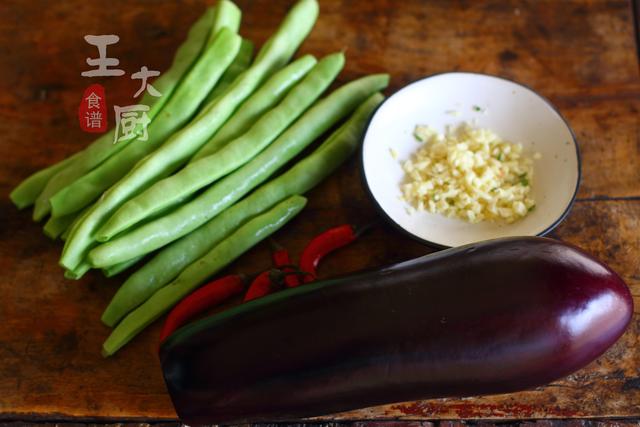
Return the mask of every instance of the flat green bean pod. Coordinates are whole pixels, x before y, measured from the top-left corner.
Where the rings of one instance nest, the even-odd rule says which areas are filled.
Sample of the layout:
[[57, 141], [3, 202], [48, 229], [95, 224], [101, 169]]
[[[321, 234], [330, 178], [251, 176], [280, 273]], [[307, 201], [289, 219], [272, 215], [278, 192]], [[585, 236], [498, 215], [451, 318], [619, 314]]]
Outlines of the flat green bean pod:
[[84, 217], [88, 212], [90, 208], [91, 207], [86, 207], [80, 211], [69, 215], [76, 215], [76, 217], [73, 222], [68, 226], [60, 236], [60, 240], [66, 241], [71, 231]]
[[148, 299], [155, 292], [173, 280], [186, 267], [202, 256], [250, 218], [259, 214], [282, 200], [296, 194], [303, 194], [315, 186], [329, 175], [357, 149], [369, 119], [384, 97], [378, 93], [368, 98], [352, 115], [347, 121], [313, 152], [283, 174], [263, 185], [248, 196], [197, 229], [167, 246], [129, 277], [121, 286], [104, 312], [101, 319], [108, 326], [113, 327], [128, 313]]
[[140, 163], [125, 177], [105, 193], [89, 215], [78, 227], [74, 227], [66, 243], [60, 263], [67, 268], [77, 266], [85, 257], [90, 249], [95, 243], [95, 232], [121, 204], [150, 184], [174, 171], [184, 164], [220, 127], [243, 101], [247, 98], [264, 79], [287, 62], [312, 28], [318, 13], [318, 5], [316, 0], [300, 0], [291, 10], [277, 31], [267, 42], [250, 68], [237, 78], [231, 86], [218, 101], [198, 115], [199, 119], [192, 122], [176, 134], [159, 149]]
[[73, 224], [65, 230], [60, 236], [60, 238], [62, 241], [66, 241], [68, 236], [70, 233], [70, 231], [73, 226]]
[[85, 215], [89, 208], [86, 208], [81, 211], [77, 213], [75, 213], [76, 217], [72, 223], [60, 234], [60, 239], [65, 242], [67, 238], [70, 233], [71, 230], [75, 225], [77, 223], [82, 219], [83, 215]]
[[388, 75], [373, 75], [356, 80], [343, 86], [313, 106], [273, 143], [245, 165], [214, 184], [194, 199], [165, 216], [141, 226], [132, 231], [94, 248], [89, 255], [89, 261], [96, 267], [105, 267], [155, 250], [187, 234], [217, 215], [262, 182], [343, 117], [347, 115], [373, 93], [386, 87], [388, 83]]
[[[170, 68], [159, 76], [153, 83], [154, 88], [162, 93], [162, 97], [155, 97], [146, 92], [140, 104], [149, 105], [151, 114], [154, 118], [169, 100], [171, 96], [186, 75], [200, 59], [201, 55], [213, 44], [219, 31], [223, 28], [227, 28], [234, 33], [238, 32], [241, 20], [241, 11], [231, 0], [219, 0], [216, 6], [209, 8], [201, 18], [192, 27], [185, 42], [177, 50]], [[207, 23], [199, 24], [202, 20]]]
[[91, 269], [91, 265], [88, 262], [84, 261], [78, 265], [75, 269], [71, 270], [67, 269], [64, 273], [64, 277], [71, 280], [78, 280]]
[[14, 204], [19, 209], [23, 209], [33, 204], [49, 181], [52, 177], [62, 170], [67, 167], [81, 155], [82, 151], [60, 161], [55, 164], [40, 170], [22, 181], [10, 194], [10, 198]]
[[[153, 82], [153, 86], [163, 95], [159, 97], [154, 97], [146, 91], [140, 103], [149, 106], [148, 117], [153, 120], [169, 99], [180, 81], [197, 60], [211, 34], [218, 31], [225, 26], [237, 31], [239, 24], [239, 9], [227, 0], [222, 0], [217, 8], [209, 8], [191, 28], [185, 41], [177, 50], [171, 67]], [[119, 144], [113, 144], [114, 134], [113, 130], [99, 138], [82, 152], [74, 162], [56, 173], [42, 190], [34, 212], [34, 219], [38, 220], [45, 216], [50, 210], [49, 200], [59, 191], [125, 147], [129, 141], [123, 141]], [[220, 13], [221, 8], [225, 13]]]
[[192, 26], [186, 40], [177, 50], [170, 68], [159, 76], [153, 83], [154, 88], [162, 93], [162, 97], [155, 97], [146, 92], [141, 103], [151, 107], [150, 113], [155, 116], [170, 99], [173, 93], [190, 70], [199, 60], [202, 53], [213, 44], [218, 33], [223, 28], [227, 28], [234, 33], [238, 32], [241, 20], [241, 11], [234, 3], [228, 0], [220, 0], [215, 7], [208, 8], [204, 15]]
[[220, 129], [193, 157], [189, 163], [214, 153], [229, 142], [241, 135], [266, 112], [280, 102], [293, 86], [299, 82], [314, 66], [318, 61], [311, 55], [305, 55], [278, 71], [272, 76], [249, 97]]
[[121, 206], [97, 233], [97, 241], [106, 241], [135, 224], [178, 200], [182, 199], [233, 171], [250, 160], [267, 146], [311, 105], [333, 81], [344, 65], [344, 54], [336, 53], [324, 58], [294, 87], [278, 105], [259, 118], [247, 132], [232, 141], [215, 153], [197, 160], [173, 175], [157, 182], [139, 195], [134, 197]]
[[103, 353], [105, 357], [113, 354], [146, 327], [201, 284], [208, 278], [218, 272], [249, 249], [278, 230], [299, 213], [305, 207], [306, 199], [300, 196], [293, 196], [278, 204], [268, 211], [252, 219], [245, 224], [182, 272], [172, 283], [157, 291], [149, 300], [132, 312], [117, 325], [103, 345]]
[[112, 277], [128, 269], [142, 260], [145, 257], [143, 256], [135, 258], [130, 260], [102, 269], [103, 273], [106, 277]]
[[201, 104], [201, 108], [204, 109], [208, 106], [210, 102], [217, 98], [226, 91], [236, 78], [250, 67], [253, 55], [254, 46], [252, 42], [246, 39], [243, 39], [238, 53], [231, 64], [224, 73], [217, 84], [212, 91], [211, 90]]
[[[51, 198], [61, 190], [104, 160], [120, 152], [127, 144], [126, 142], [121, 145], [113, 143], [115, 133], [113, 129], [104, 134], [83, 150], [77, 154], [79, 154], [76, 160], [60, 171], [53, 175], [35, 201], [32, 219], [37, 222], [41, 220], [52, 211]], [[65, 216], [73, 212], [66, 212], [63, 214], [58, 214], [54, 216]]]
[[50, 238], [54, 240], [64, 233], [73, 223], [78, 217], [78, 213], [74, 213], [61, 217], [50, 217], [43, 227], [44, 234]]

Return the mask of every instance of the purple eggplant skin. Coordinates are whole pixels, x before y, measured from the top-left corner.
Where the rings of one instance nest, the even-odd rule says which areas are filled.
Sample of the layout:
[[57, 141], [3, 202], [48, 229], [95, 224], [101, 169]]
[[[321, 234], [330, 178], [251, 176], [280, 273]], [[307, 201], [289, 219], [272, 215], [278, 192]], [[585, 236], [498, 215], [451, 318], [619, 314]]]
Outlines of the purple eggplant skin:
[[390, 403], [431, 398], [506, 393], [543, 385], [576, 371], [601, 355], [621, 336], [632, 318], [633, 304], [630, 291], [619, 276], [602, 263], [573, 246], [546, 238], [522, 237], [493, 240], [450, 249], [376, 270], [292, 288], [230, 309], [181, 328], [166, 340], [159, 350], [165, 381], [180, 419], [190, 425], [289, 420]]

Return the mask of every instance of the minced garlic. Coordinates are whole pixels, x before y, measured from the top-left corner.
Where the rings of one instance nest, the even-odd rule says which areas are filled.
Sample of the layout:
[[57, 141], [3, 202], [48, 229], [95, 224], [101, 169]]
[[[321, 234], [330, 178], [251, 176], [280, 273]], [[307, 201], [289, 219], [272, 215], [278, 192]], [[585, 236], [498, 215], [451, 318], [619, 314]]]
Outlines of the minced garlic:
[[[415, 126], [414, 137], [424, 143], [410, 159], [405, 161], [402, 165], [406, 175], [401, 187], [403, 198], [416, 210], [428, 211], [462, 219], [472, 223], [483, 221], [505, 222], [510, 223], [522, 218], [536, 206], [531, 194], [531, 188], [533, 181], [533, 160], [523, 154], [522, 145], [505, 141], [488, 129], [475, 129], [464, 123], [455, 130], [448, 129], [444, 135], [427, 126]], [[539, 153], [535, 153], [533, 159], [540, 158]]]

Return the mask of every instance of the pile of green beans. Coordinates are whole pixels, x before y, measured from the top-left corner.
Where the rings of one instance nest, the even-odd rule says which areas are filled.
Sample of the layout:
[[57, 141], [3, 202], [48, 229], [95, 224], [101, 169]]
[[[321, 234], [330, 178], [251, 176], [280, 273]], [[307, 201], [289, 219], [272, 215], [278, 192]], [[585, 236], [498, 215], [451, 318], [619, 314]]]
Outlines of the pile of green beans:
[[156, 291], [174, 279], [183, 269], [200, 258], [214, 246], [225, 238], [234, 230], [250, 218], [261, 213], [280, 201], [293, 195], [306, 193], [329, 175], [355, 151], [371, 115], [384, 98], [380, 93], [376, 93], [366, 100], [343, 125], [315, 150], [284, 173], [260, 187], [248, 196], [192, 232], [162, 249], [158, 254], [130, 276], [118, 290], [102, 316], [102, 321], [108, 326], [113, 327], [125, 315], [149, 298]]
[[241, 105], [236, 112], [221, 128], [191, 159], [189, 163], [216, 152], [230, 141], [238, 137], [248, 130], [251, 125], [270, 109], [280, 102], [293, 86], [297, 84], [316, 64], [317, 60], [311, 55], [305, 55], [278, 71]]
[[[19, 210], [34, 205], [33, 219], [39, 221], [49, 216], [43, 228], [48, 237], [65, 241], [60, 262], [66, 278], [77, 280], [94, 267], [110, 278], [128, 270], [132, 271], [103, 313], [102, 323], [115, 328], [103, 346], [103, 354], [109, 357], [180, 300], [255, 245], [285, 225], [305, 207], [306, 199], [300, 196], [326, 178], [356, 150], [369, 119], [383, 99], [381, 92], [388, 85], [389, 77], [385, 74], [366, 76], [346, 83], [319, 99], [342, 70], [345, 62], [344, 52], [331, 54], [318, 61], [308, 53], [289, 63], [313, 27], [318, 15], [318, 0], [297, 0], [279, 27], [253, 58], [254, 44], [238, 35], [242, 11], [229, 0], [220, 0], [194, 23], [184, 43], [178, 49], [171, 67], [151, 84], [163, 95], [156, 98], [148, 94], [139, 102], [150, 106], [146, 141], [140, 126], [134, 130], [136, 137], [114, 144], [115, 131], [106, 132], [85, 149], [26, 178], [9, 196]], [[269, 180], [315, 140], [343, 121], [322, 144], [274, 179]]]
[[103, 268], [151, 252], [192, 231], [224, 210], [262, 182], [332, 126], [352, 111], [369, 96], [387, 86], [389, 77], [385, 75], [373, 75], [356, 80], [341, 87], [322, 100], [318, 102], [301, 117], [272, 144], [249, 162], [221, 180], [215, 183], [199, 196], [167, 215], [145, 224], [123, 235], [98, 246], [89, 253], [89, 260], [94, 267]]
[[157, 117], [148, 127], [148, 139], [135, 144], [130, 144], [87, 174], [59, 192], [50, 200], [55, 215], [65, 215], [81, 209], [91, 203], [119, 179], [125, 175], [140, 160], [161, 146], [164, 141], [189, 121], [207, 92], [213, 87], [239, 50], [241, 38], [226, 27], [219, 31], [214, 41], [206, 50], [191, 70], [185, 75], [183, 80]]
[[231, 64], [221, 77], [217, 85], [209, 93], [201, 104], [201, 109], [205, 109], [209, 104], [223, 93], [233, 82], [238, 76], [248, 69], [253, 58], [254, 45], [250, 40], [243, 39], [238, 53]]
[[97, 233], [97, 241], [107, 241], [117, 234], [177, 200], [186, 197], [238, 168], [250, 160], [267, 146], [311, 105], [332, 82], [344, 65], [344, 54], [339, 53], [328, 56], [320, 61], [287, 95], [280, 103], [257, 120], [246, 133], [237, 138], [218, 151], [202, 158], [187, 166], [175, 174], [156, 183], [141, 194], [132, 198], [121, 207]]
[[[130, 144], [123, 150], [80, 179], [53, 198], [52, 203], [55, 209], [57, 197], [64, 198], [58, 202], [62, 208], [73, 206], [72, 211], [78, 210], [89, 204], [102, 194], [103, 195], [92, 207], [88, 216], [72, 230], [64, 248], [61, 263], [66, 269], [74, 269], [81, 261], [85, 251], [91, 243], [93, 226], [110, 213], [112, 206], [116, 205], [122, 198], [132, 194], [138, 189], [129, 183], [139, 170], [140, 162], [144, 162], [162, 149], [164, 141], [189, 120], [204, 97], [204, 92], [199, 89], [203, 83], [206, 89], [211, 88], [222, 74], [236, 54], [240, 46], [241, 38], [224, 27], [218, 34], [215, 41], [207, 51], [206, 61], [200, 60], [188, 74], [160, 114], [162, 120], [153, 120], [148, 129], [149, 139], [136, 144]], [[67, 210], [59, 214], [69, 214]]]
[[[178, 49], [171, 67], [154, 82], [154, 86], [163, 96], [155, 97], [146, 92], [140, 103], [150, 107], [148, 114], [149, 119], [153, 120], [169, 99], [183, 77], [199, 58], [206, 45], [211, 43], [215, 34], [225, 26], [235, 32], [239, 29], [241, 12], [231, 1], [222, 0], [216, 8], [210, 8], [193, 26], [188, 35], [187, 39]], [[49, 213], [51, 206], [49, 200], [58, 192], [125, 147], [129, 141], [123, 141], [118, 144], [113, 144], [114, 132], [110, 131], [101, 137], [83, 151], [81, 155], [72, 164], [60, 171], [50, 178], [36, 200], [36, 205], [34, 211], [34, 219], [39, 220]]]
[[[175, 134], [165, 143], [135, 165], [128, 174], [106, 191], [85, 219], [72, 230], [65, 244], [60, 262], [63, 267], [73, 270], [81, 263], [95, 243], [95, 233], [116, 209], [129, 198], [157, 180], [165, 177], [181, 167], [219, 128], [235, 110], [257, 87], [267, 77], [288, 62], [295, 51], [310, 31], [317, 15], [318, 6], [315, 0], [301, 0], [291, 10], [277, 31], [262, 48], [252, 66], [239, 76], [217, 101], [200, 113], [197, 118]], [[219, 61], [212, 66], [220, 66]]]

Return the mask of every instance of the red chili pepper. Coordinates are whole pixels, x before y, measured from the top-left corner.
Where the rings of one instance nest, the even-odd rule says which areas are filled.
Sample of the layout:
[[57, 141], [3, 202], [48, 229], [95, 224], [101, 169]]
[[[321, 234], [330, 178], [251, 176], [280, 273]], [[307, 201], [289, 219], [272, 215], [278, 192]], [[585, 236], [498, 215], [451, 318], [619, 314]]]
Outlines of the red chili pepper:
[[347, 224], [328, 229], [311, 240], [303, 250], [300, 260], [300, 269], [307, 274], [303, 277], [303, 282], [306, 283], [316, 280], [317, 275], [316, 270], [319, 263], [323, 257], [337, 249], [345, 246], [357, 239], [363, 233], [371, 227], [373, 223], [357, 230], [351, 225]]
[[258, 275], [253, 281], [249, 287], [244, 297], [243, 302], [250, 301], [267, 295], [273, 291], [275, 287], [271, 279], [270, 270], [266, 270]]
[[[272, 260], [275, 267], [286, 273], [295, 273], [296, 269], [291, 266], [293, 265], [288, 251], [273, 240], [270, 241], [273, 248], [272, 255]], [[297, 286], [301, 283], [297, 274], [285, 274], [284, 279], [285, 284], [289, 289]]]
[[231, 297], [240, 293], [245, 289], [246, 279], [243, 275], [229, 275], [213, 281], [201, 287], [192, 293], [175, 306], [169, 314], [165, 322], [160, 335], [160, 342], [162, 342], [177, 329], [193, 318], [207, 309], [223, 302]]
[[251, 300], [259, 298], [280, 290], [284, 287], [287, 277], [294, 275], [295, 277], [303, 274], [298, 270], [296, 266], [288, 265], [287, 266], [292, 272], [285, 272], [276, 268], [267, 270], [261, 273], [254, 279], [246, 293], [243, 302], [251, 301]]

